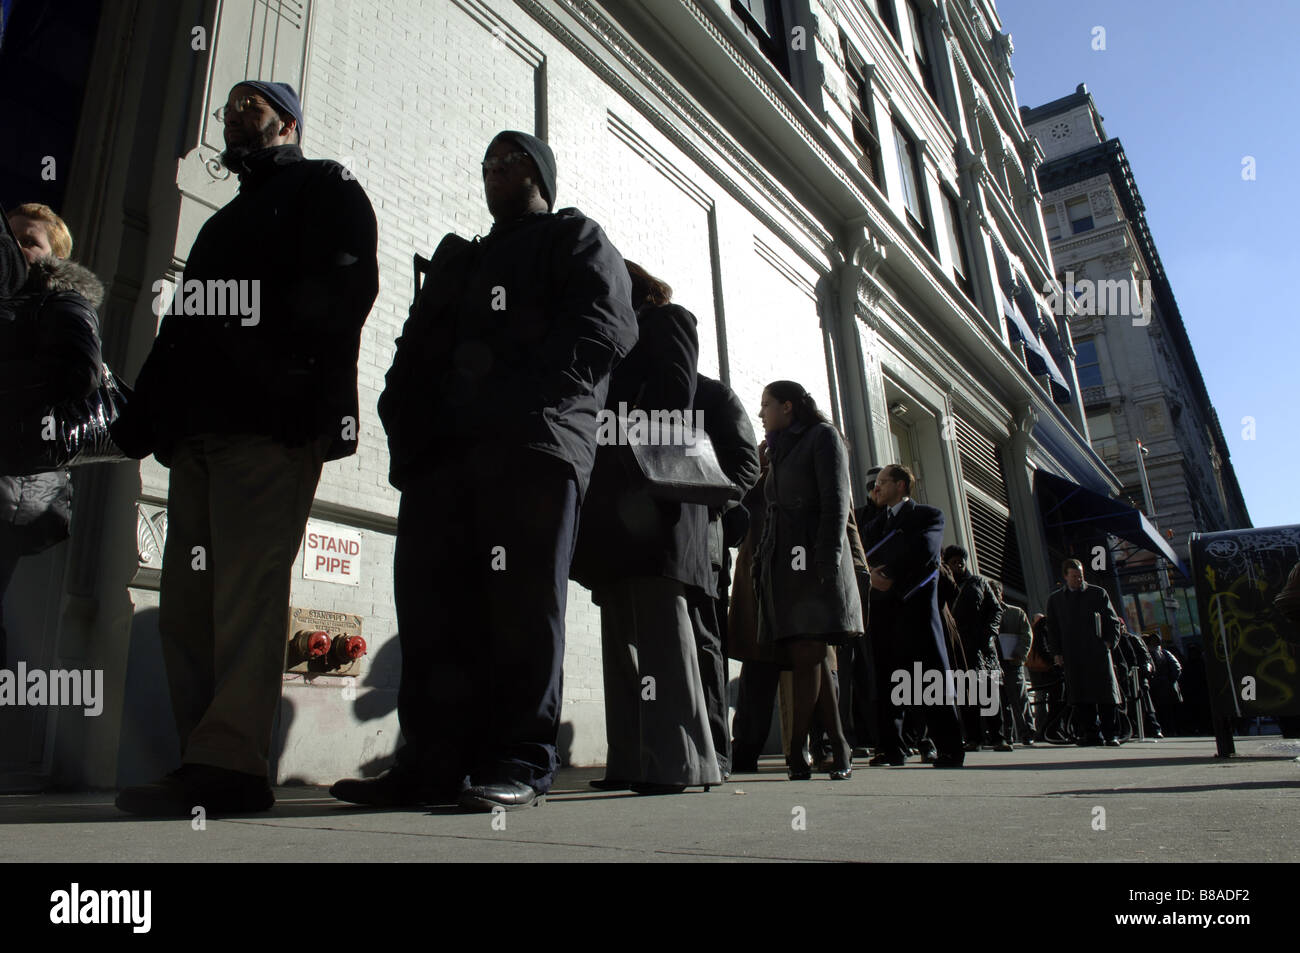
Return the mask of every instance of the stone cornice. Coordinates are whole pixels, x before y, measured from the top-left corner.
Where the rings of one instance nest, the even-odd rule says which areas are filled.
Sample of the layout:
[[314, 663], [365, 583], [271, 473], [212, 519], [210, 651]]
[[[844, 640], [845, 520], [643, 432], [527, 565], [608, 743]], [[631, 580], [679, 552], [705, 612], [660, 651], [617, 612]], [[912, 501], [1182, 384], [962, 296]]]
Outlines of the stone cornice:
[[[739, 144], [704, 112], [685, 91], [628, 40], [627, 36], [590, 0], [514, 0], [521, 8], [545, 27], [601, 79], [635, 105], [637, 110], [746, 208], [818, 270], [825, 271], [827, 260], [809, 252], [809, 243], [823, 252], [833, 242], [830, 233], [780, 186]], [[554, 7], [560, 7], [586, 29], [620, 65], [661, 100], [658, 104], [648, 100], [641, 90], [588, 45], [554, 14]], [[774, 208], [779, 210], [802, 234], [802, 241], [736, 180], [736, 170]], [[663, 105], [713, 152], [726, 158], [733, 168], [724, 168], [692, 138], [663, 116]], [[866, 206], [866, 196], [852, 183], [826, 151], [817, 145], [815, 150]], [[793, 122], [803, 138], [811, 139], [786, 107], [780, 111]], [[745, 73], [763, 89], [767, 85], [751, 67]], [[718, 43], [726, 41], [715, 28], [709, 32]], [[733, 46], [728, 53], [734, 59], [739, 55]], [[770, 87], [762, 91], [770, 97]]]

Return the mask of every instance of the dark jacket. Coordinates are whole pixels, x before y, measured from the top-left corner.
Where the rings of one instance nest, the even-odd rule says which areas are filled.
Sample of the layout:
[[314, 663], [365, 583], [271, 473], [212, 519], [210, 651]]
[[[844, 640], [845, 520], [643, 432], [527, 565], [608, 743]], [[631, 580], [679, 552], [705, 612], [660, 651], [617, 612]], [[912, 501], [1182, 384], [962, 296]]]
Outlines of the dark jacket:
[[978, 574], [968, 573], [963, 579], [957, 580], [958, 593], [952, 610], [968, 661], [986, 668], [997, 668], [1001, 653], [998, 642], [1003, 609], [986, 578]]
[[847, 452], [835, 427], [823, 421], [807, 427], [797, 422], [769, 439], [770, 468], [765, 486], [766, 523], [754, 561], [760, 643], [802, 637], [841, 643], [864, 632], [863, 617], [847, 532], [851, 499]]
[[[97, 388], [102, 372], [98, 318], [95, 312], [103, 297], [103, 286], [91, 272], [71, 261], [44, 258], [31, 265], [26, 284], [16, 297], [0, 302], [0, 408], [0, 440], [10, 447], [17, 438], [17, 428], [34, 426], [44, 409], [64, 401], [85, 398]], [[12, 535], [21, 554], [34, 554], [68, 537], [72, 493], [67, 469], [30, 475], [0, 477], [0, 525]], [[0, 446], [0, 473], [3, 469], [4, 446]]]
[[[167, 466], [177, 440], [200, 433], [268, 435], [292, 447], [326, 436], [333, 437], [325, 459], [335, 459], [355, 453], [358, 433], [357, 361], [362, 328], [378, 292], [377, 224], [365, 190], [345, 168], [332, 160], [306, 160], [296, 145], [264, 149], [247, 156], [238, 194], [204, 223], [189, 253], [182, 282], [260, 281], [259, 312], [248, 317], [217, 306], [222, 313], [171, 313], [163, 318], [157, 339], [139, 375], [129, 424], [119, 429], [149, 441], [160, 462]], [[157, 295], [154, 309], [162, 311], [172, 303]], [[138, 414], [145, 414], [146, 437]]]
[[1005, 605], [1000, 624], [1000, 636], [1015, 636], [1016, 640], [1009, 654], [1003, 653], [1002, 657], [1008, 662], [1021, 666], [1025, 664], [1032, 646], [1033, 632], [1027, 615], [1023, 609], [1014, 605]]
[[931, 640], [938, 659], [950, 668], [950, 654], [946, 647], [938, 597], [939, 567], [945, 521], [943, 513], [936, 508], [907, 499], [902, 505], [894, 527], [887, 529], [888, 509], [882, 509], [861, 535], [869, 566], [882, 570], [893, 583], [888, 591], [872, 590], [871, 600], [872, 638], [885, 640], [896, 647], [912, 647], [916, 657], [921, 658], [924, 651], [916, 645], [921, 639]]
[[25, 258], [8, 222], [7, 213], [0, 206], [0, 298], [7, 298], [17, 293], [26, 281], [28, 269]]
[[[747, 493], [758, 482], [760, 467], [754, 429], [742, 402], [726, 384], [700, 373], [697, 377], [694, 409], [703, 416], [704, 428], [714, 448], [722, 471], [731, 481]], [[709, 533], [710, 559], [716, 570], [729, 574], [730, 548], [740, 545], [746, 535], [751, 516], [741, 501], [729, 501], [718, 514], [711, 514]]]
[[[598, 595], [603, 586], [628, 578], [649, 576], [669, 578], [716, 596], [716, 587], [708, 550], [708, 514], [707, 507], [653, 499], [643, 487], [632, 485], [624, 459], [626, 448], [613, 445], [599, 446], [589, 488], [584, 501], [570, 577]], [[673, 304], [660, 307], [644, 307], [638, 313], [638, 342], [611, 374], [605, 409], [616, 414], [620, 409], [690, 413], [696, 395], [698, 347], [695, 317], [685, 309]]]
[[630, 351], [637, 341], [637, 321], [630, 302], [630, 283], [622, 257], [597, 224], [572, 207], [555, 213], [534, 213], [494, 227], [486, 237], [470, 243], [451, 235], [442, 242], [401, 335], [378, 409], [390, 439], [390, 482], [400, 490], [411, 472], [461, 458], [472, 448], [484, 454], [528, 447], [566, 461], [574, 472], [580, 496], [585, 495], [595, 460], [597, 413], [606, 403], [610, 369]]
[[[1072, 704], [1118, 704], [1122, 698], [1114, 672], [1110, 650], [1119, 643], [1122, 624], [1115, 613], [1105, 588], [1085, 583], [1079, 592], [1070, 592], [1065, 586], [1052, 593], [1048, 600], [1046, 611], [1048, 649], [1051, 654], [1063, 656], [1067, 689], [1067, 701]], [[1098, 624], [1101, 634], [1098, 639]]]

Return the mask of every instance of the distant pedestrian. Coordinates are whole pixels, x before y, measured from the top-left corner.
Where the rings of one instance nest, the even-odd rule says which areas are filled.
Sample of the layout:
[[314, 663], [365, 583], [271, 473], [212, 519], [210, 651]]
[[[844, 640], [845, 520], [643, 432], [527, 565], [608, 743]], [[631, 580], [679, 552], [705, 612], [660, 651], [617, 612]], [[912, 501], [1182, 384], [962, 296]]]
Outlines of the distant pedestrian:
[[1147, 635], [1147, 643], [1154, 666], [1151, 678], [1151, 692], [1158, 716], [1165, 733], [1176, 735], [1180, 733], [1181, 721], [1182, 694], [1179, 682], [1182, 674], [1182, 665], [1174, 654], [1166, 649], [1159, 635]]
[[[951, 571], [958, 588], [957, 595], [952, 611], [969, 666], [978, 672], [980, 678], [996, 683], [1001, 681], [999, 638], [1003, 607], [986, 577], [969, 571], [967, 567], [968, 554], [962, 546], [950, 545], [943, 550], [943, 561]], [[997, 752], [1013, 750], [1003, 734], [1001, 714], [983, 715], [975, 699], [968, 699], [962, 707], [966, 751], [980, 751], [986, 734]]]
[[1062, 565], [1064, 585], [1050, 595], [1047, 607], [1048, 645], [1057, 663], [1064, 666], [1067, 691], [1066, 701], [1075, 708], [1078, 744], [1103, 744], [1109, 747], [1119, 747], [1117, 710], [1122, 698], [1111, 660], [1111, 649], [1118, 644], [1122, 626], [1105, 589], [1085, 582], [1081, 561], [1068, 558]]
[[1005, 602], [1003, 584], [997, 580], [991, 580], [990, 585], [1003, 610], [1000, 626], [999, 642], [1001, 650], [1002, 688], [1001, 720], [1004, 739], [1009, 742], [1015, 740], [1024, 745], [1033, 745], [1033, 730], [1025, 674], [1025, 663], [1032, 645], [1033, 634], [1028, 617], [1022, 608]]

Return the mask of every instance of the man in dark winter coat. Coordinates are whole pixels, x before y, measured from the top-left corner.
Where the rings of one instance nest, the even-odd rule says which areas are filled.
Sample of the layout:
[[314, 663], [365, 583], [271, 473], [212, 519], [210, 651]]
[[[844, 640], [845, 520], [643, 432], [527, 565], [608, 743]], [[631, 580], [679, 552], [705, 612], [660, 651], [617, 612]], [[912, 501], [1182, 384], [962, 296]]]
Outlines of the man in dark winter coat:
[[[748, 529], [749, 515], [741, 501], [731, 501], [719, 512], [711, 512], [708, 528], [709, 553], [716, 597], [709, 598], [702, 592], [688, 594], [709, 721], [724, 780], [730, 772], [730, 733], [728, 729], [728, 677], [726, 634], [731, 570], [730, 548], [740, 545]], [[702, 415], [705, 430], [714, 448], [723, 473], [746, 493], [757, 483], [760, 471], [755, 433], [743, 403], [728, 385], [699, 373], [693, 409]]]
[[390, 480], [401, 492], [393, 580], [402, 654], [399, 712], [403, 737], [394, 767], [377, 779], [339, 781], [330, 791], [341, 799], [374, 806], [456, 801], [465, 810], [525, 807], [549, 790], [556, 769], [567, 583], [580, 501], [590, 478], [596, 450], [597, 412], [605, 403], [610, 370], [635, 344], [637, 333], [625, 263], [599, 226], [574, 208], [554, 213], [555, 158], [548, 144], [523, 132], [505, 131], [493, 139], [482, 164], [487, 205], [496, 222], [487, 237], [470, 243], [450, 235], [440, 244], [402, 334], [378, 409], [390, 439]]
[[182, 769], [156, 783], [123, 790], [117, 806], [132, 813], [188, 816], [195, 804], [226, 812], [267, 810], [274, 801], [267, 777], [272, 725], [280, 699], [291, 572], [324, 462], [356, 452], [358, 429], [356, 367], [361, 331], [378, 291], [377, 224], [365, 192], [349, 171], [331, 160], [306, 160], [298, 146], [303, 117], [297, 94], [284, 83], [249, 81], [235, 85], [222, 112], [226, 145], [221, 162], [240, 176], [237, 196], [210, 217], [196, 237], [174, 298], [155, 284], [155, 309], [166, 316], [140, 375], [127, 422], [114, 434], [132, 455], [152, 453], [171, 470], [159, 622], [172, 702], [182, 748]]
[[1121, 697], [1112, 662], [1111, 651], [1119, 642], [1122, 625], [1104, 588], [1085, 583], [1081, 561], [1068, 558], [1062, 566], [1065, 584], [1049, 596], [1047, 607], [1047, 644], [1058, 665], [1064, 665], [1067, 690], [1066, 702], [1075, 707], [1080, 744], [1103, 744], [1110, 747], [1119, 747], [1116, 709]]
[[1175, 735], [1180, 733], [1180, 712], [1182, 697], [1179, 681], [1182, 673], [1182, 665], [1176, 656], [1165, 648], [1158, 635], [1149, 635], [1147, 642], [1154, 666], [1150, 683], [1151, 692], [1158, 716], [1163, 726], [1170, 729], [1169, 733]]
[[[883, 510], [861, 534], [871, 572], [872, 589], [869, 612], [870, 639], [879, 640], [877, 655], [882, 664], [877, 674], [881, 736], [878, 752], [888, 764], [903, 765], [908, 750], [903, 738], [904, 706], [893, 704], [893, 672], [904, 672], [912, 679], [916, 663], [947, 683], [950, 668], [937, 598], [937, 582], [945, 516], [937, 508], [914, 502], [909, 495], [914, 478], [906, 466], [890, 463], [876, 478], [876, 500]], [[950, 699], [923, 705], [924, 718], [937, 751], [935, 767], [960, 767], [965, 762], [958, 714]]]
[[[959, 588], [952, 610], [969, 666], [979, 671], [981, 677], [1000, 682], [1000, 655], [998, 639], [1003, 612], [1002, 605], [985, 577], [969, 571], [967, 567], [968, 554], [962, 546], [952, 545], [944, 549], [943, 558]], [[979, 751], [987, 732], [996, 751], [1011, 751], [1011, 746], [1003, 736], [1001, 716], [997, 714], [981, 716], [980, 707], [968, 698], [966, 704], [960, 705], [966, 736], [966, 751]]]

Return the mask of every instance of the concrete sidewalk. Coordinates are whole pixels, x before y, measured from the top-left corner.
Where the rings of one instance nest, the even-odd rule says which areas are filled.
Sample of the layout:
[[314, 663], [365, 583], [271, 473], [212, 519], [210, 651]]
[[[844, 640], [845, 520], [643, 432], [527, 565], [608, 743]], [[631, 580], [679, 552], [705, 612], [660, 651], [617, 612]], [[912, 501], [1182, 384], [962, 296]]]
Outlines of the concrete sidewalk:
[[492, 817], [454, 811], [379, 811], [342, 805], [317, 786], [278, 788], [278, 803], [269, 814], [209, 821], [197, 832], [187, 820], [147, 821], [118, 813], [109, 793], [0, 796], [0, 862], [309, 861], [698, 861], [723, 860], [872, 861], [1300, 861], [1297, 817], [1300, 807], [1300, 743], [1274, 737], [1238, 739], [1238, 758], [1217, 762], [1212, 739], [1176, 739], [1112, 749], [1041, 746], [1004, 753], [970, 754], [964, 770], [938, 770], [913, 761], [903, 768], [856, 767], [851, 781], [788, 782], [781, 766], [770, 759], [759, 774], [739, 776], [710, 792], [658, 797], [592, 791], [586, 784], [600, 769], [565, 769], [544, 807]]

